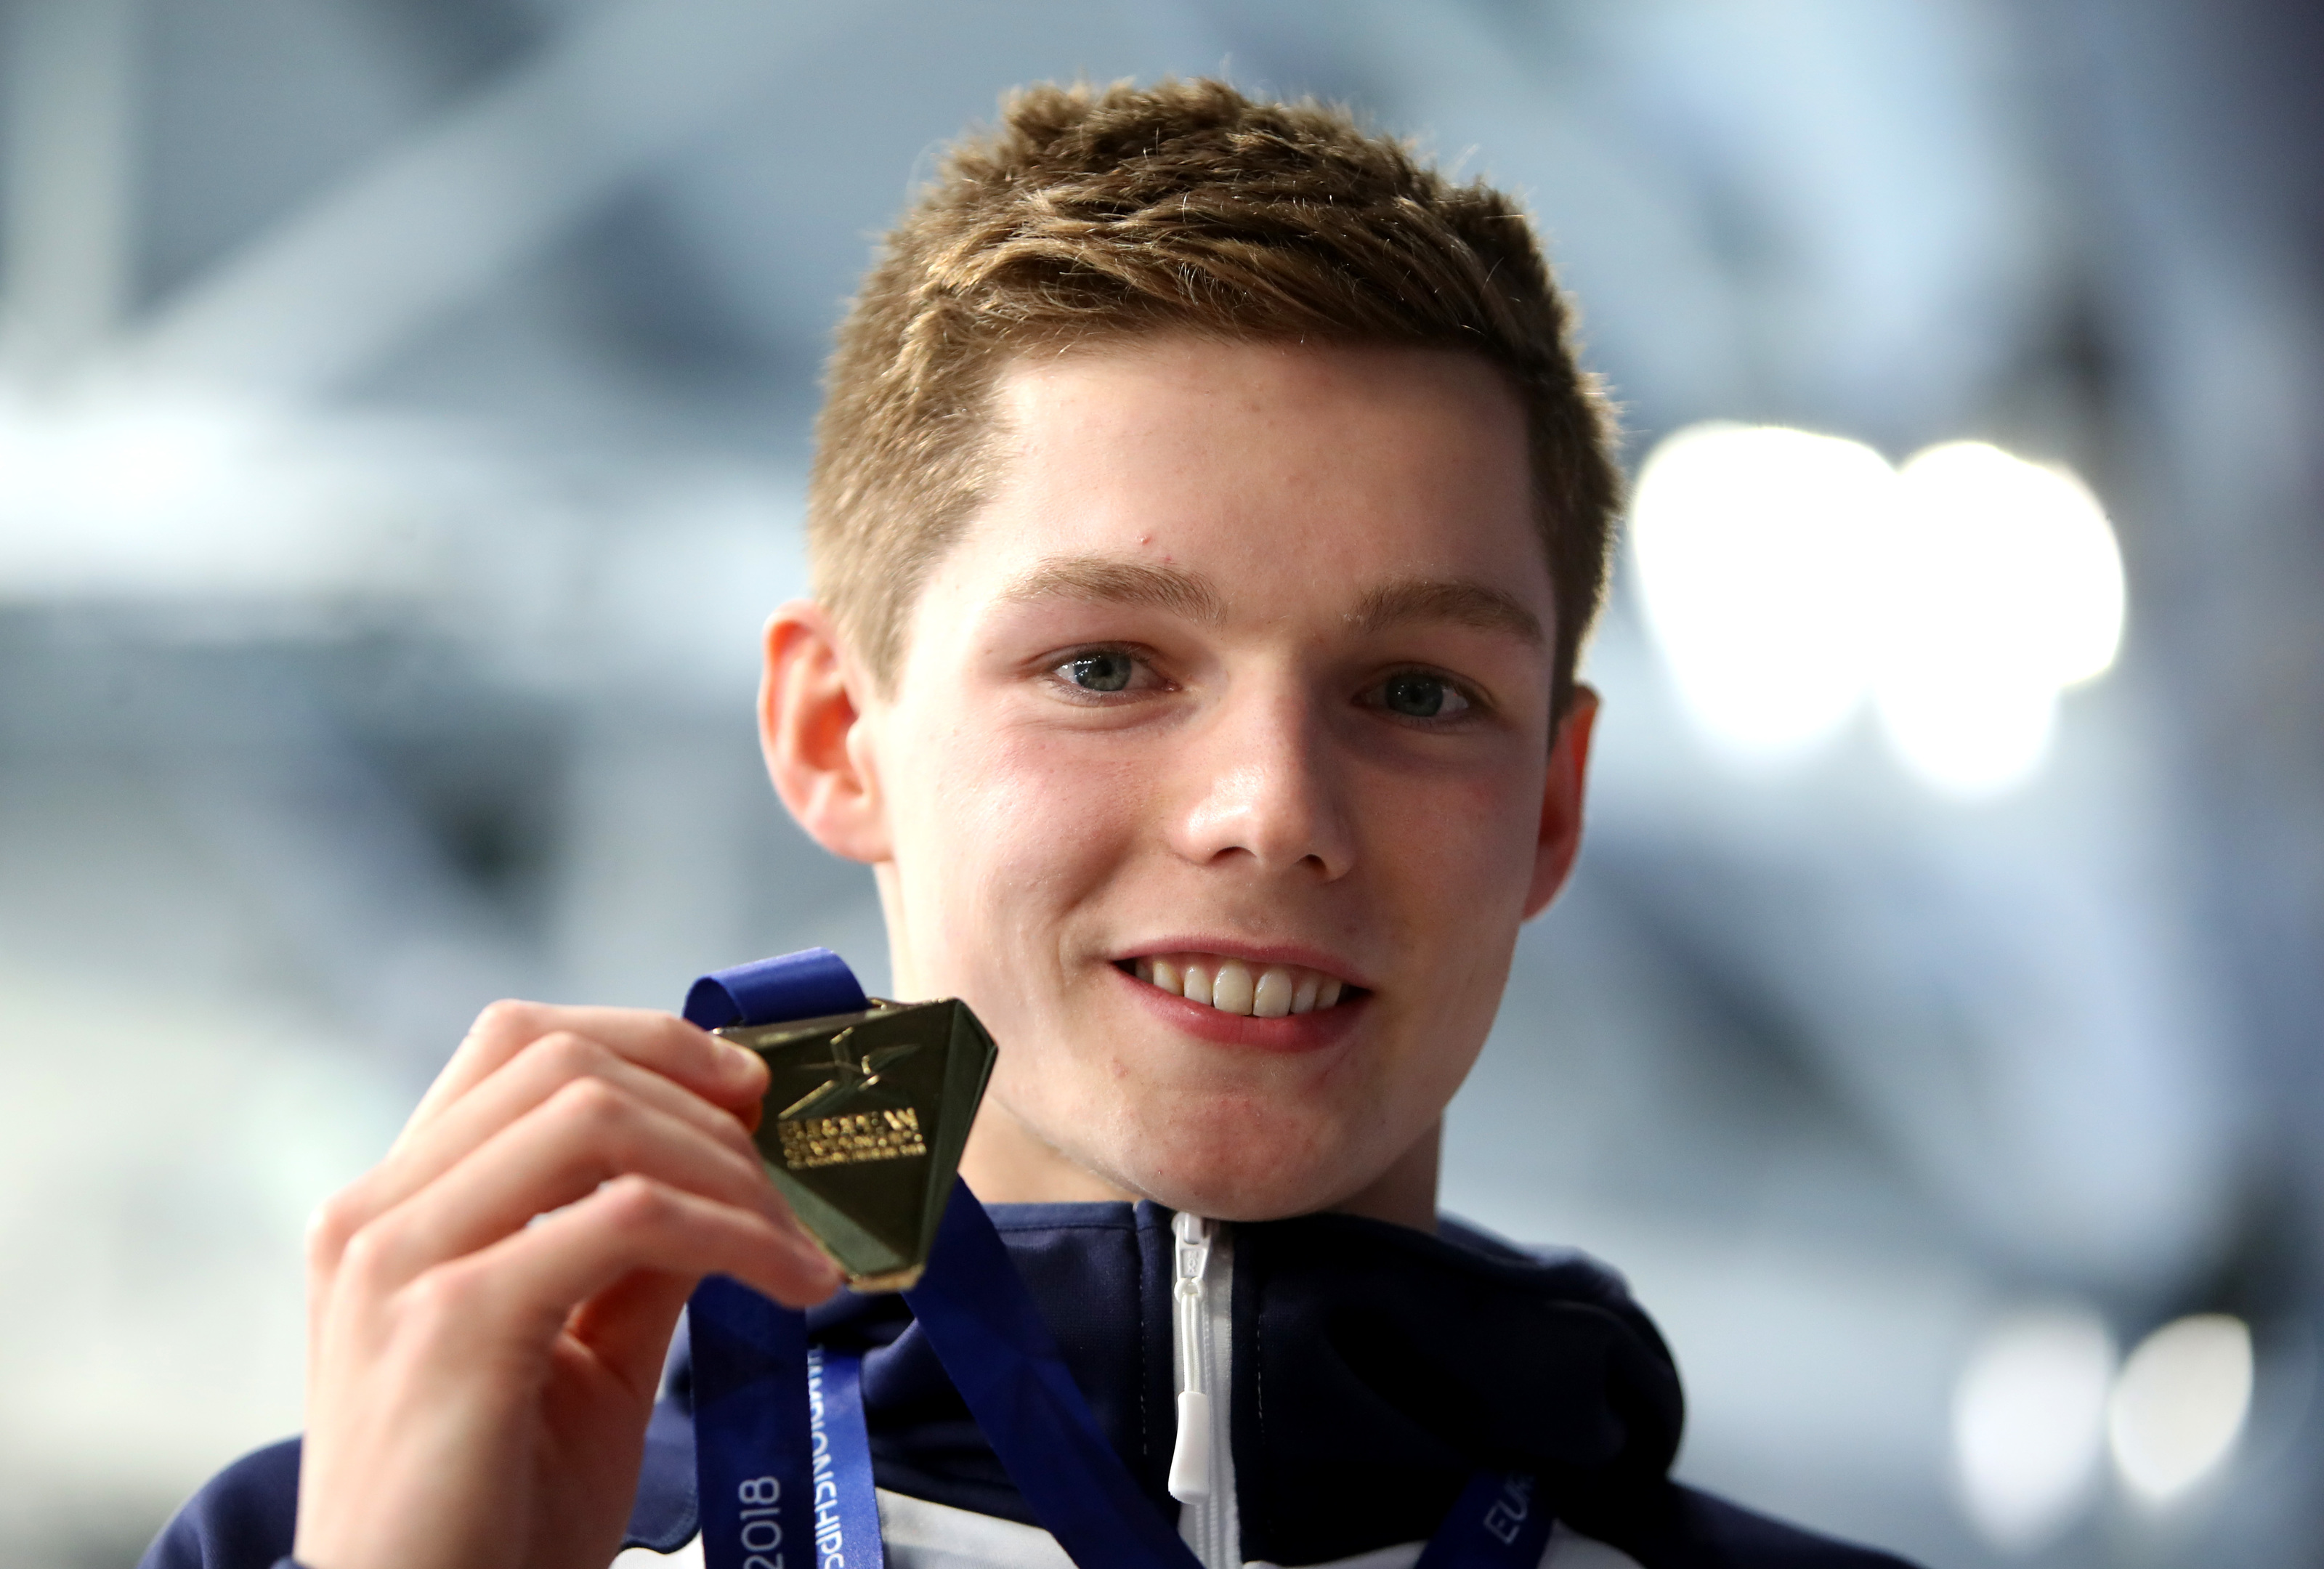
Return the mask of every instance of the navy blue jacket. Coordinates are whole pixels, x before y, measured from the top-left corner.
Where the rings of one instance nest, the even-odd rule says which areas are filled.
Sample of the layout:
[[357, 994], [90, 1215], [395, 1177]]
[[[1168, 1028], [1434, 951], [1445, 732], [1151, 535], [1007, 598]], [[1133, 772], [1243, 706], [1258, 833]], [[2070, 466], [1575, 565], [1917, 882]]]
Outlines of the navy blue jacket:
[[[1667, 1476], [1683, 1421], [1680, 1386], [1667, 1347], [1615, 1274], [1578, 1252], [1526, 1253], [1452, 1221], [1436, 1235], [1346, 1215], [1318, 1215], [1233, 1228], [1231, 1429], [1242, 1556], [1290, 1564], [1322, 1563], [1429, 1537], [1469, 1479], [1480, 1469], [1535, 1473], [1560, 1520], [1655, 1569], [1904, 1569], [1899, 1560], [1797, 1531], [1674, 1482]], [[1175, 1434], [1169, 1214], [1153, 1205], [991, 1205], [993, 1221], [1107, 1435], [1159, 1510], [1176, 1513], [1165, 1484]], [[809, 1315], [814, 1339], [864, 1354], [863, 1392], [876, 1478], [883, 1490], [1038, 1525], [899, 1297], [844, 1295]], [[290, 1551], [299, 1451], [294, 1439], [244, 1457], [207, 1485], [164, 1530], [144, 1559], [145, 1569], [267, 1569]], [[682, 1343], [650, 1429], [629, 1541], [669, 1552], [696, 1533], [688, 1371]]]

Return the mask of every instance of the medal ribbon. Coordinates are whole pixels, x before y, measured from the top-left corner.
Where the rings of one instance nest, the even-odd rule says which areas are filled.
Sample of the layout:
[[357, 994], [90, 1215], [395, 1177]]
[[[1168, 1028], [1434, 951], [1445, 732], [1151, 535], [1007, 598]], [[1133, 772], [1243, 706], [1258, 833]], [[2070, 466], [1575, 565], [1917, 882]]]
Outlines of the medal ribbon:
[[[805, 1316], [726, 1277], [707, 1278], [689, 1300], [699, 1504], [706, 1569], [883, 1569], [874, 1480], [862, 1399], [860, 1360], [807, 1345]], [[1093, 1569], [1197, 1569], [1199, 1563], [1106, 1440], [982, 1204], [957, 1177], [920, 1283], [904, 1296], [951, 1380], [1035, 1515], [1076, 1564]], [[869, 1004], [842, 959], [823, 948], [706, 975], [689, 992], [685, 1016], [703, 1028], [769, 1023], [860, 1011]], [[1553, 1520], [1531, 1478], [1486, 1472], [1471, 1481], [1424, 1553], [1416, 1569], [1535, 1569], [1547, 1544]]]
[[696, 1463], [705, 1561], [711, 1569], [796, 1569], [806, 1562], [815, 1537], [805, 1316], [729, 1278], [713, 1276], [702, 1281], [688, 1303], [696, 1442]]
[[[824, 1366], [824, 1433], [816, 1434], [806, 1316], [725, 1276], [705, 1278], [691, 1297], [687, 1310], [692, 1351], [697, 1493], [706, 1569], [796, 1569], [841, 1565], [819, 1551], [817, 1482], [831, 1480], [835, 1497], [860, 1491], [859, 1516], [869, 1507], [869, 1527], [856, 1541], [858, 1567], [881, 1564], [866, 1439], [847, 1447], [861, 1457], [860, 1490], [838, 1482], [832, 1454], [830, 1367]], [[686, 999], [685, 1018], [705, 1029], [862, 1011], [869, 1004], [844, 960], [819, 947], [724, 971], [697, 979]], [[841, 1537], [856, 1537], [842, 1508], [833, 1512]], [[860, 1388], [850, 1379], [851, 1410], [861, 1427]]]
[[1543, 1561], [1554, 1520], [1546, 1500], [1538, 1497], [1536, 1479], [1531, 1476], [1485, 1472], [1471, 1479], [1415, 1564], [1415, 1569], [1533, 1569]]
[[811, 1345], [807, 1351], [807, 1399], [816, 1569], [884, 1569], [884, 1555], [861, 1388], [861, 1358]]

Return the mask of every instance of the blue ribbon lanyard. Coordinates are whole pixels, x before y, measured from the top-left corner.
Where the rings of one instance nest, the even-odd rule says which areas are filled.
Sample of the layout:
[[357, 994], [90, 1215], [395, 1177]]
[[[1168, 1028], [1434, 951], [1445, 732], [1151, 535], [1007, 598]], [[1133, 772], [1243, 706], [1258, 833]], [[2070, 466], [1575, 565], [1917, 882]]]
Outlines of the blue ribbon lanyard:
[[[808, 1345], [804, 1316], [724, 1276], [706, 1278], [689, 1303], [700, 1510], [706, 1569], [884, 1569], [873, 1472], [862, 1398], [860, 1361]], [[904, 1297], [982, 1432], [1039, 1521], [1082, 1569], [1200, 1569], [1197, 1561], [1107, 1442], [982, 1206], [957, 1178], [921, 1282]], [[685, 1016], [704, 1029], [857, 1011], [869, 1005], [844, 963], [828, 950], [813, 949], [703, 977], [689, 992]], [[1467, 1487], [1425, 1549], [1416, 1569], [1535, 1569], [1545, 1549], [1553, 1520], [1528, 1477], [1481, 1473]]]
[[[705, 1561], [709, 1569], [839, 1569], [852, 1560], [857, 1569], [883, 1566], [855, 1359], [822, 1359], [808, 1345], [805, 1316], [724, 1276], [706, 1278], [689, 1300], [698, 1498]], [[869, 1003], [844, 962], [827, 949], [811, 949], [704, 976], [688, 992], [684, 1017], [703, 1029], [860, 1011]]]
[[807, 1355], [813, 1536], [818, 1569], [839, 1569], [852, 1562], [859, 1569], [883, 1569], [883, 1550], [861, 1384], [862, 1358], [810, 1345]]

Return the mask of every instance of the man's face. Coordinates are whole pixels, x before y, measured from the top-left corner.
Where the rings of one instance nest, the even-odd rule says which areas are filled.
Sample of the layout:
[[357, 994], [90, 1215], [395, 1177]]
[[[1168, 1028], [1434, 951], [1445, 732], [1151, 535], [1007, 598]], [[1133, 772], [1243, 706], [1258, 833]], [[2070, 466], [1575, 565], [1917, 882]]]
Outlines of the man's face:
[[868, 703], [853, 740], [884, 820], [887, 855], [879, 868], [900, 994], [965, 997], [1001, 1045], [983, 1121], [1056, 1154], [1106, 1187], [1224, 1219], [1261, 1219], [1343, 1204], [1428, 1138], [1481, 1045], [1500, 999], [1519, 923], [1552, 895], [1572, 853], [1580, 759], [1551, 752], [1553, 591], [1534, 521], [1522, 413], [1513, 393], [1481, 360], [1443, 351], [1216, 344], [1172, 337], [1018, 365], [996, 393], [1001, 439], [991, 497], [932, 571], [915, 605], [893, 699]]

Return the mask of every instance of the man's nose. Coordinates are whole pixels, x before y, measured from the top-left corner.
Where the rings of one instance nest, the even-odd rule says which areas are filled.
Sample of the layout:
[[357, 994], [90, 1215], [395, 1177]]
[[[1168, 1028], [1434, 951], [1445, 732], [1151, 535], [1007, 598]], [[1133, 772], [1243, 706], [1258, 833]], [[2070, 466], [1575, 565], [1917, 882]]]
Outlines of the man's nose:
[[1179, 806], [1171, 826], [1175, 848], [1191, 862], [1207, 865], [1244, 856], [1268, 872], [1303, 869], [1327, 881], [1344, 875], [1354, 861], [1354, 837], [1344, 798], [1344, 763], [1312, 695], [1285, 686], [1250, 688], [1227, 697], [1187, 741], [1179, 761]]

